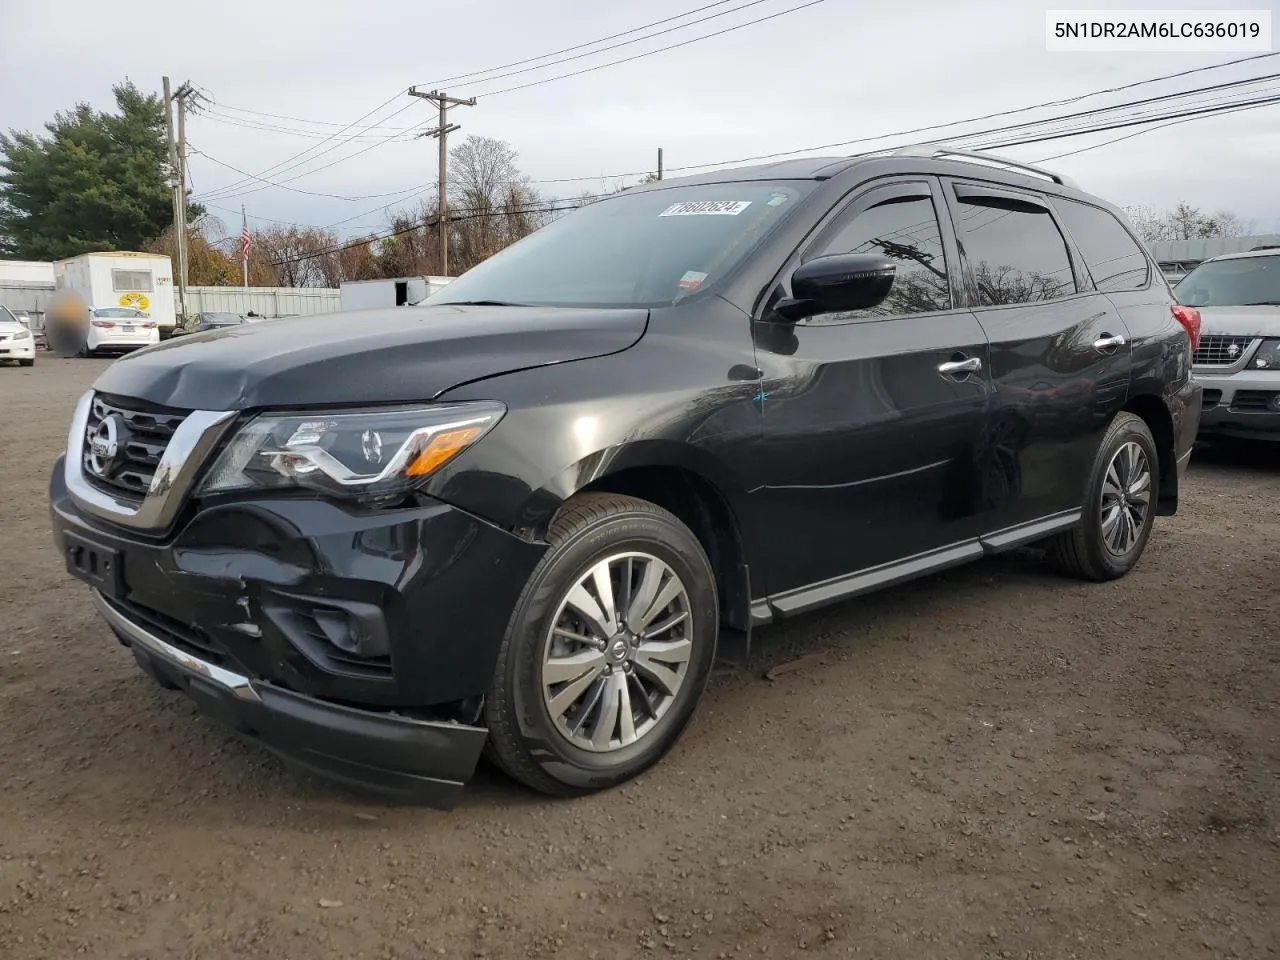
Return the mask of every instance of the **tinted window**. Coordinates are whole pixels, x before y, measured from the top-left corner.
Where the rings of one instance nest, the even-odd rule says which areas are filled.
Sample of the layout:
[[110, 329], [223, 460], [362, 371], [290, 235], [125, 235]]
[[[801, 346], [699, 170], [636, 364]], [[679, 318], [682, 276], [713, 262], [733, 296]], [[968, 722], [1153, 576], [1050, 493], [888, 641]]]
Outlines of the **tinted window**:
[[1205, 262], [1197, 267], [1178, 283], [1174, 290], [1176, 299], [1183, 305], [1196, 306], [1280, 305], [1280, 254]]
[[1066, 243], [1048, 211], [1036, 205], [998, 198], [966, 197], [960, 200], [961, 229], [968, 260], [976, 279], [979, 303], [987, 306], [1051, 300], [1074, 293], [1075, 285]]
[[1148, 274], [1147, 258], [1138, 244], [1113, 215], [1099, 208], [1073, 201], [1059, 200], [1056, 206], [1091, 274], [1097, 289], [1101, 291], [1114, 291], [1138, 289], [1146, 285]]
[[618, 193], [560, 218], [472, 268], [430, 299], [431, 305], [483, 301], [544, 305], [662, 306], [713, 287], [797, 207], [801, 197], [815, 188], [815, 181], [758, 181], [687, 185]]
[[863, 310], [828, 314], [815, 318], [815, 322], [842, 322], [941, 311], [951, 307], [947, 269], [939, 225], [932, 201], [925, 196], [886, 200], [854, 214], [835, 234], [806, 255], [806, 260], [821, 256], [852, 253], [882, 253], [897, 262], [897, 271], [889, 296], [880, 306]]

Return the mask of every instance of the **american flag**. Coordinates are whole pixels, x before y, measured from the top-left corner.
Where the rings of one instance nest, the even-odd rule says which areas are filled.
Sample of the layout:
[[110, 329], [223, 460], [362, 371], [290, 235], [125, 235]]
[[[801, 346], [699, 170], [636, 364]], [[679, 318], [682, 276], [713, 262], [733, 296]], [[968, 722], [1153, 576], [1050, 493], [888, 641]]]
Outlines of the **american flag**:
[[242, 227], [240, 247], [240, 256], [242, 260], [247, 260], [251, 246], [251, 238], [247, 226], [247, 222], [245, 222]]

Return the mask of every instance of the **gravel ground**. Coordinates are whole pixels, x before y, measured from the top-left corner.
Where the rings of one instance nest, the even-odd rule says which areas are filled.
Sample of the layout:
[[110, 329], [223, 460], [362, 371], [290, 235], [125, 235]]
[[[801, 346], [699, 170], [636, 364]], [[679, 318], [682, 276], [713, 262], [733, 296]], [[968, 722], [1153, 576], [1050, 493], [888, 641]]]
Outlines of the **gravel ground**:
[[[941, 575], [763, 633], [750, 666], [720, 671], [686, 737], [660, 766], [624, 789], [568, 803], [533, 796], [485, 769], [452, 814], [374, 804], [288, 772], [147, 680], [92, 613], [85, 590], [65, 576], [49, 538], [44, 485], [75, 399], [104, 363], [40, 358], [34, 370], [0, 369], [0, 494], [6, 535], [0, 543], [0, 772], [0, 958], [279, 958], [864, 956], [878, 958], [1263, 957], [1280, 951], [1280, 559], [1280, 450], [1212, 450], [1196, 455], [1180, 516], [1160, 521], [1142, 564], [1121, 583], [1089, 586], [1055, 578], [1032, 557], [1003, 558]], [[763, 670], [808, 653], [805, 666], [769, 682]]]

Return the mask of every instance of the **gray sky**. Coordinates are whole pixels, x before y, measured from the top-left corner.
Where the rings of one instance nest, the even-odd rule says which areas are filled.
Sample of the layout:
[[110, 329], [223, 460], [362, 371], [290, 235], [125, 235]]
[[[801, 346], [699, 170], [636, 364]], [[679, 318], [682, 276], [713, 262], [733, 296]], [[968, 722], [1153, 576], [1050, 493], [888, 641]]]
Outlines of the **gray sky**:
[[[381, 204], [406, 205], [435, 178], [435, 141], [403, 137], [386, 140], [391, 128], [432, 126], [433, 108], [404, 94], [406, 89], [544, 54], [689, 11], [708, 0], [540, 0], [474, 0], [470, 3], [328, 0], [270, 0], [256, 4], [185, 5], [137, 0], [122, 5], [90, 0], [0, 0], [0, 128], [32, 129], [80, 99], [107, 108], [112, 84], [127, 75], [144, 89], [159, 90], [162, 73], [209, 91], [218, 114], [189, 120], [190, 162], [194, 190], [235, 233], [240, 202], [253, 217], [324, 226], [354, 217], [335, 229], [342, 235], [386, 226]], [[621, 182], [615, 175], [650, 170], [662, 145], [668, 169], [865, 137], [1040, 103], [1248, 55], [1046, 53], [1043, 5], [1019, 0], [897, 0], [881, 3], [835, 0], [654, 56], [517, 91], [485, 96], [502, 88], [608, 62], [785, 10], [805, 0], [763, 0], [748, 9], [600, 54], [503, 79], [450, 82], [448, 93], [479, 98], [478, 106], [452, 111], [462, 131], [505, 139], [519, 152], [521, 168], [536, 180], [591, 178], [537, 186], [550, 197], [571, 196]], [[1265, 231], [1280, 231], [1280, 105], [1181, 124], [1051, 163], [1113, 202], [1169, 205], [1182, 199], [1206, 209], [1230, 208]], [[1279, 56], [1053, 109], [1062, 113], [1280, 70]], [[333, 199], [257, 184], [219, 196], [215, 190], [244, 179], [208, 158], [257, 174], [307, 148], [315, 148], [298, 167], [263, 174], [296, 189], [362, 199]], [[1093, 8], [1270, 8], [1280, 35], [1280, 0], [1094, 3]], [[1069, 152], [1133, 132], [1120, 130], [1001, 151], [1027, 161]], [[234, 125], [276, 126], [329, 135], [386, 101], [387, 105], [342, 135], [348, 144]], [[940, 139], [974, 129], [1053, 115], [1041, 111], [909, 139]], [[824, 153], [852, 152], [898, 142], [896, 138]], [[749, 1], [736, 0], [692, 16], [705, 17]], [[298, 119], [280, 119], [239, 112], [246, 109]]]

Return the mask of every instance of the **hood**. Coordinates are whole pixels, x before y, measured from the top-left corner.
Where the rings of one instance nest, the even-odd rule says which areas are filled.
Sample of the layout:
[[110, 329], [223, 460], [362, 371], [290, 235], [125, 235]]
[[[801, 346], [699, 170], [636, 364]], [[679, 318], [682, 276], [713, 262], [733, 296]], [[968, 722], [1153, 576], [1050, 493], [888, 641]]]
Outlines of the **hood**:
[[179, 337], [129, 354], [112, 364], [93, 385], [103, 392], [185, 409], [232, 410], [266, 407], [372, 404], [431, 400], [452, 387], [517, 370], [596, 357], [628, 349], [644, 334], [648, 310], [444, 305], [304, 316], [245, 325]]
[[1202, 324], [1201, 328], [1202, 334], [1259, 337], [1280, 337], [1280, 306], [1208, 306], [1197, 308], [1201, 315]]
[[6, 320], [0, 320], [0, 335], [11, 336], [21, 331], [29, 330], [23, 323]]

